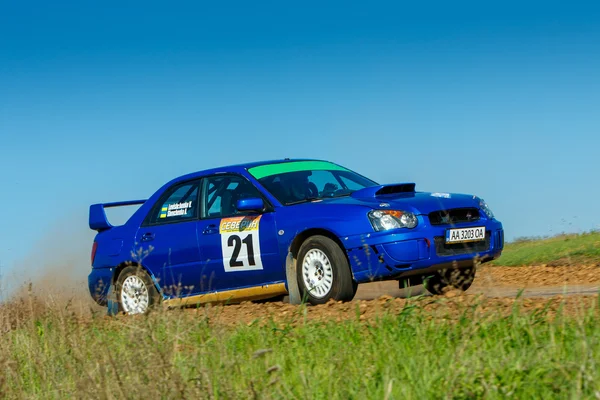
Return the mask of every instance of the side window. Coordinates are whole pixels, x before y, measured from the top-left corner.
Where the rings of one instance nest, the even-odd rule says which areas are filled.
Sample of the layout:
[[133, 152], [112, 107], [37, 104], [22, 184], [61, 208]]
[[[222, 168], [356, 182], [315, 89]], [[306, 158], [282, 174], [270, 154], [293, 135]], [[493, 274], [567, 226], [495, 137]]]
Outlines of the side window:
[[151, 216], [150, 223], [155, 224], [176, 222], [194, 219], [197, 215], [198, 205], [198, 195], [199, 183], [196, 181], [179, 185], [170, 189], [167, 193], [166, 198], [163, 197], [158, 206], [153, 209], [153, 215]]
[[204, 209], [203, 218], [222, 218], [237, 215], [243, 215], [243, 213], [237, 211], [237, 201], [244, 198], [262, 197], [259, 191], [247, 180], [241, 176], [233, 175], [222, 175], [206, 178], [205, 181], [203, 195]]

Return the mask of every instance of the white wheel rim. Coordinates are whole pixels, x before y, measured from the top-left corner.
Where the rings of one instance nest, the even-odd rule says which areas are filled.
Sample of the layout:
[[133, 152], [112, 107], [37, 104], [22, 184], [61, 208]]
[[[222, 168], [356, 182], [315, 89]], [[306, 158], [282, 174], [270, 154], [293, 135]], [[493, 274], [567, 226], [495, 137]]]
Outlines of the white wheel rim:
[[304, 286], [314, 298], [323, 298], [327, 296], [333, 285], [333, 269], [329, 259], [325, 253], [319, 249], [312, 249], [307, 252], [304, 258], [302, 266], [302, 274]]
[[149, 293], [145, 283], [141, 278], [135, 275], [131, 275], [125, 279], [122, 285], [120, 297], [122, 307], [124, 312], [128, 314], [136, 314], [143, 313], [147, 310], [149, 303]]

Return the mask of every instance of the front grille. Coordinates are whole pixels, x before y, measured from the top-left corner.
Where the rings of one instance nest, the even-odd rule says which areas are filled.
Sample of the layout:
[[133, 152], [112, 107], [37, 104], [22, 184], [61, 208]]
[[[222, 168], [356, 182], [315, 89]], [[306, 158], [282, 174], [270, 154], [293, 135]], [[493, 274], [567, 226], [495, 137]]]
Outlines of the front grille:
[[456, 208], [458, 209], [442, 210], [429, 213], [429, 218], [431, 225], [451, 225], [459, 223], [465, 223], [477, 221], [480, 219], [479, 209], [475, 208]]
[[439, 256], [449, 256], [483, 252], [489, 250], [491, 238], [491, 233], [488, 231], [486, 234], [486, 238], [484, 241], [461, 243], [445, 244], [445, 237], [434, 237], [436, 253]]

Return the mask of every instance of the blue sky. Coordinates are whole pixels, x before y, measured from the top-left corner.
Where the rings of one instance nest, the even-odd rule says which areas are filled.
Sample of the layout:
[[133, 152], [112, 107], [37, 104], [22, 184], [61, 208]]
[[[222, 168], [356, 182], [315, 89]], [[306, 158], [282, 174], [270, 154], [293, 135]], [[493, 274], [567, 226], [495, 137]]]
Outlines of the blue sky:
[[149, 197], [164, 182], [180, 174], [225, 164], [286, 157], [328, 158], [381, 182], [416, 181], [418, 189], [470, 193], [482, 195], [505, 225], [507, 238], [600, 228], [598, 173], [600, 169], [600, 6], [591, 2], [317, 2], [67, 2], [0, 2], [0, 208], [4, 211], [0, 226], [0, 265], [5, 275], [8, 271], [25, 279], [30, 272], [24, 264], [60, 263], [64, 257], [80, 264], [78, 274], [87, 275], [92, 234], [87, 227], [87, 210], [90, 203]]

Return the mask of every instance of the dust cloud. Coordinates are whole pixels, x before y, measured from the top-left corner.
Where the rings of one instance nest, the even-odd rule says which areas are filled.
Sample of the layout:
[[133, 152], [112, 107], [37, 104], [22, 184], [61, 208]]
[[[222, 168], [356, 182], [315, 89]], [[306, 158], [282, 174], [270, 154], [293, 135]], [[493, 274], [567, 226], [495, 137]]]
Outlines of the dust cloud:
[[42, 231], [31, 248], [28, 255], [13, 264], [12, 268], [4, 272], [2, 286], [3, 294], [2, 298], [10, 302], [32, 295], [41, 301], [56, 303], [76, 302], [86, 304], [94, 303], [90, 297], [87, 286], [87, 277], [90, 271], [90, 254], [95, 232], [89, 229], [87, 214], [83, 212], [57, 219], [52, 227], [46, 231]]

